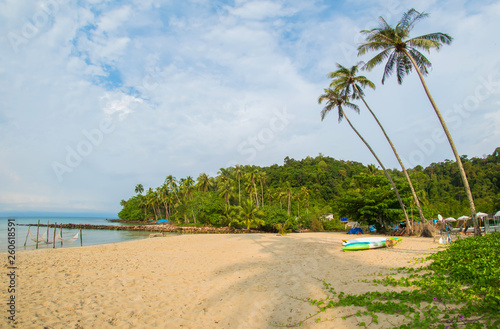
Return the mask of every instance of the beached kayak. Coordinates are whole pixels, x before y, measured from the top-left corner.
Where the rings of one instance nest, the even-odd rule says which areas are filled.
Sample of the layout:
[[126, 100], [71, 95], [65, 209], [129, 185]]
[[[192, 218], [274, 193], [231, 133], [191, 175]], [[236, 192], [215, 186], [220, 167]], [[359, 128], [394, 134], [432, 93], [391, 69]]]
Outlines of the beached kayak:
[[389, 240], [394, 244], [402, 240], [401, 238], [393, 237], [388, 238], [380, 237], [368, 237], [364, 238], [359, 238], [343, 241], [343, 251], [352, 251], [363, 250], [388, 247], [386, 241]]

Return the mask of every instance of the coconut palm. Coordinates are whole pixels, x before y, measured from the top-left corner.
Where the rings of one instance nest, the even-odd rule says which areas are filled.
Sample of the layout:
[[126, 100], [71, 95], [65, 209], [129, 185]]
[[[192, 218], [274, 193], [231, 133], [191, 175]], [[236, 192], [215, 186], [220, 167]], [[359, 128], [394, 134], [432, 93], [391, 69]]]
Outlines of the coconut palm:
[[255, 195], [256, 201], [256, 205], [258, 209], [259, 207], [259, 199], [256, 184], [255, 182], [259, 179], [260, 175], [259, 170], [256, 168], [255, 168], [247, 173], [247, 178], [252, 184], [254, 188]]
[[224, 179], [218, 184], [218, 188], [219, 196], [223, 197], [225, 201], [229, 206], [230, 204], [230, 197], [231, 193], [233, 190], [232, 182], [228, 179]]
[[263, 185], [266, 183], [267, 175], [265, 172], [259, 172], [258, 181], [260, 182], [261, 192], [261, 197], [262, 201], [261, 204], [264, 205], [264, 198]]
[[397, 77], [398, 83], [401, 84], [405, 76], [410, 73], [414, 67], [420, 79], [421, 83], [447, 137], [455, 157], [468, 199], [475, 230], [475, 235], [479, 236], [481, 235], [473, 198], [462, 162], [446, 124], [435, 102], [432, 97], [424, 79], [424, 75], [428, 74], [428, 70], [432, 65], [430, 62], [419, 50], [424, 50], [428, 52], [432, 49], [439, 50], [443, 44], [449, 45], [453, 40], [451, 36], [440, 32], [428, 34], [416, 37], [410, 38], [409, 35], [415, 24], [422, 19], [427, 17], [428, 13], [421, 13], [413, 9], [409, 9], [403, 16], [396, 27], [392, 27], [380, 16], [380, 26], [374, 29], [361, 31], [362, 34], [366, 36], [366, 41], [358, 47], [358, 55], [363, 55], [370, 51], [382, 51], [366, 63], [365, 68], [370, 70], [387, 59], [382, 80], [382, 84], [395, 70]]
[[324, 101], [326, 101], [326, 106], [322, 109], [321, 114], [321, 120], [323, 121], [325, 117], [332, 109], [336, 108], [338, 109], [339, 123], [344, 117], [349, 125], [363, 142], [367, 147], [375, 158], [383, 170], [386, 176], [390, 182], [399, 202], [404, 214], [405, 218], [408, 224], [408, 217], [405, 208], [395, 184], [391, 177], [378, 157], [371, 147], [361, 135], [354, 127], [348, 118], [343, 110], [343, 107], [348, 107], [354, 110], [359, 113], [359, 107], [351, 102], [350, 104], [348, 97], [340, 94], [339, 90], [325, 89], [325, 94], [321, 95], [318, 100], [320, 104]]
[[210, 189], [211, 183], [210, 177], [205, 173], [201, 173], [197, 179], [198, 182], [197, 182], [196, 186], [198, 187], [199, 191], [206, 192]]
[[242, 165], [236, 165], [235, 170], [235, 175], [238, 181], [238, 197], [239, 203], [237, 204], [241, 205], [241, 179], [243, 176], [243, 172], [241, 166]]
[[356, 64], [349, 69], [337, 63], [337, 70], [329, 74], [328, 76], [333, 79], [330, 87], [341, 91], [342, 94], [352, 98], [353, 99], [360, 98], [379, 126], [392, 149], [397, 159], [408, 182], [416, 206], [417, 206], [421, 220], [425, 223], [425, 219], [419, 201], [410, 178], [402, 161], [401, 160], [397, 151], [382, 125], [363, 97], [364, 96], [363, 87], [368, 87], [375, 89], [374, 83], [369, 80], [364, 76], [357, 75], [360, 63]]
[[259, 210], [252, 201], [251, 199], [243, 201], [241, 216], [242, 216], [242, 220], [248, 231], [250, 228], [250, 226], [255, 225], [263, 225], [266, 223], [260, 218], [264, 215], [263, 214], [262, 210]]
[[285, 191], [287, 198], [288, 202], [287, 215], [290, 216], [291, 206], [291, 200], [292, 190], [291, 185], [289, 181], [286, 181], [285, 184]]
[[143, 191], [144, 193], [144, 188], [142, 184], [137, 184], [135, 188], [135, 193], [142, 194]]

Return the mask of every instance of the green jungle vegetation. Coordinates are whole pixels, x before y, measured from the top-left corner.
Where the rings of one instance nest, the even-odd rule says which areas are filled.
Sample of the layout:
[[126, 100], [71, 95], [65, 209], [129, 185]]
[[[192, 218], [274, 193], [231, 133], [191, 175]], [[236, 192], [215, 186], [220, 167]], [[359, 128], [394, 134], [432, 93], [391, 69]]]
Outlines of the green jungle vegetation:
[[[162, 185], [154, 189], [150, 187], [145, 193], [142, 185], [138, 184], [135, 189], [136, 195], [127, 200], [121, 200], [122, 209], [119, 214], [119, 218], [134, 221], [166, 218], [177, 224], [209, 226], [256, 227], [264, 231], [292, 230], [301, 227], [313, 230], [326, 230], [345, 229], [338, 219], [344, 217], [370, 225], [383, 226], [404, 220], [402, 211], [389, 182], [381, 171], [373, 165], [366, 166], [358, 162], [338, 160], [320, 154], [314, 158], [308, 157], [301, 160], [285, 158], [283, 165], [275, 164], [269, 167], [241, 166], [220, 169], [216, 177], [210, 177], [202, 172], [195, 181], [192, 177], [178, 179], [169, 175]], [[425, 168], [418, 166], [408, 171], [427, 220], [434, 218], [440, 213], [445, 217], [451, 216], [456, 218], [463, 215], [471, 215], [459, 172], [454, 161], [446, 160], [444, 162], [434, 163]], [[478, 211], [490, 213], [500, 210], [500, 147], [484, 158], [461, 157], [472, 191]], [[389, 169], [411, 218], [419, 219], [407, 182], [401, 171]], [[334, 213], [334, 221], [324, 220], [325, 214]]]

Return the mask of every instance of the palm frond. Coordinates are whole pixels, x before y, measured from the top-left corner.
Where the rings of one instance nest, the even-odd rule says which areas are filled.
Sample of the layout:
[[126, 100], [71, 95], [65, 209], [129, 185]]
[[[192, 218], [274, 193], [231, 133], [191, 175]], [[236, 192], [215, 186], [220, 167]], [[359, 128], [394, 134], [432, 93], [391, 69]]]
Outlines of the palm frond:
[[382, 84], [384, 84], [386, 78], [392, 75], [396, 61], [397, 54], [398, 53], [394, 52], [389, 56], [389, 58], [385, 66], [382, 80]]
[[409, 54], [411, 55], [417, 64], [417, 65], [419, 69], [423, 75], [427, 75], [428, 73], [428, 69], [432, 67], [432, 65], [430, 61], [421, 53], [417, 50], [413, 48], [409, 49], [408, 50]]
[[356, 90], [353, 91], [356, 96], [357, 96], [356, 99], [358, 99], [364, 96], [365, 94], [363, 90], [363, 85], [361, 84], [355, 84]]
[[376, 55], [366, 63], [363, 67], [364, 70], [370, 71], [377, 65], [383, 62], [385, 59], [390, 57], [392, 52], [394, 51], [393, 47], [386, 49], [378, 54]]
[[398, 84], [402, 84], [404, 77], [410, 73], [411, 73], [412, 68], [412, 64], [410, 60], [406, 55], [405, 53], [397, 53], [396, 63], [396, 67]]
[[420, 20], [424, 18], [428, 17], [428, 14], [423, 12], [421, 13], [416, 10], [412, 8], [402, 15], [403, 16], [398, 25], [401, 25], [402, 28], [406, 30], [411, 30], [416, 23]]
[[360, 110], [358, 105], [348, 102], [346, 102], [345, 101], [344, 106], [350, 108], [356, 112], [358, 115], [360, 112]]
[[453, 41], [452, 37], [448, 35], [443, 33], [437, 32], [438, 33], [433, 33], [413, 38], [406, 41], [407, 44], [411, 46], [424, 49], [428, 51], [432, 48], [439, 50], [443, 44], [449, 45]]
[[356, 80], [363, 88], [368, 87], [374, 89], [376, 88], [375, 84], [367, 78], [364, 76], [357, 76]]

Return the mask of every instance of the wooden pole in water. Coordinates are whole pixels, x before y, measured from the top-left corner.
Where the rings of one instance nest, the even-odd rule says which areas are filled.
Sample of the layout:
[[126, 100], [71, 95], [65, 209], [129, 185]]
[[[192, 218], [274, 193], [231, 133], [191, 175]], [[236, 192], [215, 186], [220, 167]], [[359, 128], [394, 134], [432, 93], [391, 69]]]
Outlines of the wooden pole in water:
[[31, 224], [29, 224], [28, 229], [27, 235], [25, 240], [24, 247], [26, 247], [28, 237], [30, 232], [30, 228]]
[[49, 242], [49, 220], [47, 223], [46, 235], [47, 237], [46, 243], [48, 244]]
[[53, 248], [55, 248], [56, 235], [57, 227], [57, 222], [55, 222], [54, 226], [53, 241]]
[[80, 237], [81, 247], [83, 245], [82, 238], [82, 229], [80, 226]]
[[36, 249], [38, 249], [38, 244], [39, 228], [40, 220], [38, 220], [37, 227], [36, 243]]
[[60, 231], [61, 245], [62, 248], [63, 244], [62, 237], [63, 239], [62, 232], [62, 222], [60, 225]]

